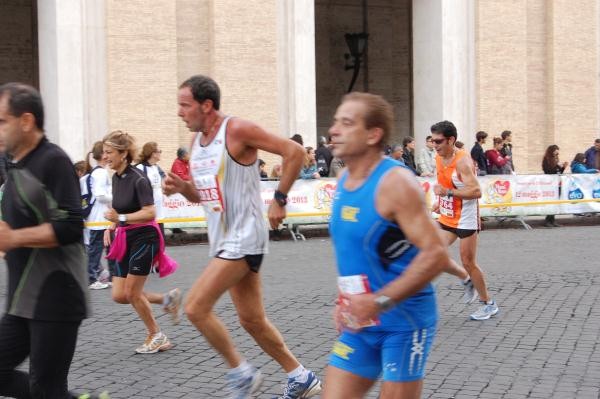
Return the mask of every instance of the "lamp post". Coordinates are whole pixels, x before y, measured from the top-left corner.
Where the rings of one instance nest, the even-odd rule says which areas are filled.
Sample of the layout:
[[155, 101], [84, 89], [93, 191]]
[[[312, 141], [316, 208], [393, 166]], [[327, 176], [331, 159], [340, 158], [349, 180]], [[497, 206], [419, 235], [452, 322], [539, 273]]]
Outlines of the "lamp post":
[[[349, 53], [344, 54], [346, 61], [345, 70], [353, 70], [353, 75], [349, 86], [347, 92], [351, 92], [359, 73], [362, 59], [366, 48], [369, 34], [362, 32], [360, 33], [349, 33], [344, 35], [349, 51]], [[348, 64], [350, 57], [352, 62], [353, 63]]]

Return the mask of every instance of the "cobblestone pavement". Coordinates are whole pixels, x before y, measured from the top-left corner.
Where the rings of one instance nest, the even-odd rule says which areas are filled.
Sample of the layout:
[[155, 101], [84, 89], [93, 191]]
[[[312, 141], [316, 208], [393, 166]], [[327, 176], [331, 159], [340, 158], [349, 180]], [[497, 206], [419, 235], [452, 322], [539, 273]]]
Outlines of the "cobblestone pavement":
[[[477, 306], [460, 304], [462, 289], [454, 278], [444, 275], [437, 280], [440, 320], [437, 337], [428, 364], [423, 398], [561, 398], [598, 398], [600, 390], [600, 349], [598, 342], [600, 307], [596, 306], [600, 292], [599, 226], [571, 226], [557, 229], [537, 229], [530, 231], [511, 229], [484, 231], [480, 236], [479, 262], [486, 273], [491, 293], [500, 305], [500, 312], [494, 319], [484, 322], [469, 321], [468, 315]], [[144, 327], [129, 306], [111, 303], [109, 290], [91, 292], [94, 315], [83, 323], [70, 376], [70, 386], [75, 389], [109, 390], [114, 398], [225, 398], [223, 362], [186, 320], [175, 328], [157, 307], [159, 324], [176, 345], [172, 350], [154, 355], [135, 355], [133, 349], [145, 339]], [[262, 271], [267, 311], [274, 324], [278, 326], [289, 346], [304, 364], [322, 375], [335, 337], [330, 315], [335, 294], [335, 272], [330, 239], [326, 238], [297, 243], [289, 242], [273, 242]], [[217, 312], [224, 319], [240, 349], [251, 362], [262, 369], [267, 377], [259, 398], [280, 394], [285, 376], [240, 327], [229, 299], [225, 298], [217, 305]], [[153, 276], [148, 284], [149, 290], [164, 291], [172, 287], [188, 288], [207, 261], [207, 248], [204, 244], [169, 248], [169, 252], [180, 262], [181, 268], [175, 275], [163, 280]], [[4, 264], [0, 262], [0, 302], [4, 308], [6, 274]], [[376, 386], [368, 398], [377, 398]]]

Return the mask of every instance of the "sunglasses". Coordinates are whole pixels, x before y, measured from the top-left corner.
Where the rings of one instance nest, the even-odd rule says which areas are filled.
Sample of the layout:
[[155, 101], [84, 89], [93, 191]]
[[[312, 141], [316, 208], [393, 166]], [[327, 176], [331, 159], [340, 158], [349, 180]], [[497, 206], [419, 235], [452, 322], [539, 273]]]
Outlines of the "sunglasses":
[[431, 140], [434, 144], [439, 145], [443, 143], [443, 142], [448, 140], [447, 138], [443, 138], [441, 139], [433, 139]]

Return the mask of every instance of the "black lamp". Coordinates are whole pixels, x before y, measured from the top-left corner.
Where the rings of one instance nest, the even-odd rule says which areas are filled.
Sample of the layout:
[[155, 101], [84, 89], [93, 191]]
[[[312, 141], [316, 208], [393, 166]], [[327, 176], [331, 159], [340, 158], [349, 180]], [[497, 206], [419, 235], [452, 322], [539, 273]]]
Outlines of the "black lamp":
[[345, 70], [354, 70], [351, 82], [347, 92], [351, 92], [359, 73], [360, 69], [361, 60], [364, 54], [366, 48], [369, 34], [362, 32], [360, 33], [349, 33], [344, 35], [348, 47], [350, 52], [344, 55], [347, 62], [352, 57], [352, 64], [345, 64]]

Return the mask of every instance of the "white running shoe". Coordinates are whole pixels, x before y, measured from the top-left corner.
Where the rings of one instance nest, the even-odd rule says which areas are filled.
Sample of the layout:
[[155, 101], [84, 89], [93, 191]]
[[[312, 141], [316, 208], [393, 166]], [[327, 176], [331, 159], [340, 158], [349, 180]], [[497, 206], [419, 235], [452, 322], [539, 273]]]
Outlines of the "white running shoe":
[[93, 282], [95, 283], [90, 284], [89, 288], [93, 290], [99, 290], [109, 288], [109, 284], [108, 283], [104, 283], [100, 281]]
[[478, 294], [473, 284], [471, 279], [470, 279], [466, 282], [460, 282], [463, 286], [464, 290], [464, 294], [463, 295], [462, 300], [465, 304], [469, 304], [474, 302], [478, 297]]
[[488, 304], [484, 303], [481, 307], [470, 316], [472, 320], [478, 320], [478, 321], [490, 319], [491, 317], [495, 315], [499, 312], [499, 308], [495, 302], [496, 301], [492, 301], [492, 303]]
[[172, 345], [164, 333], [160, 332], [153, 335], [149, 335], [146, 339], [144, 343], [136, 349], [136, 353], [143, 354], [151, 354], [156, 353], [160, 351], [165, 351], [173, 347]]
[[230, 371], [226, 376], [229, 394], [228, 399], [250, 399], [257, 393], [261, 386], [264, 378], [260, 370], [252, 368], [249, 373], [235, 372]]
[[176, 325], [180, 323], [180, 311], [182, 300], [182, 294], [180, 288], [176, 288], [169, 291], [167, 295], [169, 299], [168, 304], [164, 306], [163, 310], [171, 315], [172, 322]]

